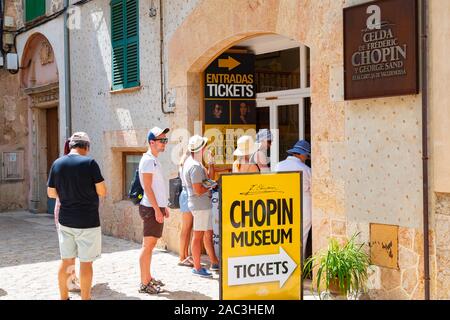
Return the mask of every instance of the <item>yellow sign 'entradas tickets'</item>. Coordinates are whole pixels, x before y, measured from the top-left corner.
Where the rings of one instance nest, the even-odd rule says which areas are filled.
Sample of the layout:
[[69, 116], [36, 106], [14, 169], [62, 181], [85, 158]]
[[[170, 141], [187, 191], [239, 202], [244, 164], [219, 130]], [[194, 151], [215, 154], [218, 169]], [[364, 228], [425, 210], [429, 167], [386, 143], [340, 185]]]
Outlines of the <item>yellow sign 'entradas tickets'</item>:
[[248, 174], [232, 174], [222, 175], [220, 184], [221, 200], [221, 266], [221, 299], [227, 300], [274, 299], [297, 300], [302, 299], [302, 281], [301, 277], [302, 261], [302, 209], [301, 172], [289, 172], [287, 173]]

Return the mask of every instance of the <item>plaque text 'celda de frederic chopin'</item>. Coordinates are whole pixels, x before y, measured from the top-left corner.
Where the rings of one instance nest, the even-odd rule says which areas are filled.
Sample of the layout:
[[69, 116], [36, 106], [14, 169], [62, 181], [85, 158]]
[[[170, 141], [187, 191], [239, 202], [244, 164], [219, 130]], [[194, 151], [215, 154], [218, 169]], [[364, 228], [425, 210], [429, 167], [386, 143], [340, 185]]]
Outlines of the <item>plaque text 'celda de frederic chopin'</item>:
[[387, 77], [398, 75], [406, 75], [407, 71], [406, 71], [404, 62], [407, 57], [407, 44], [399, 45], [399, 40], [394, 35], [392, 29], [388, 28], [389, 29], [372, 31], [363, 34], [363, 42], [365, 43], [360, 46], [359, 51], [354, 53], [352, 57], [352, 65], [354, 68], [354, 73], [352, 77], [353, 81]]
[[381, 0], [344, 9], [344, 39], [345, 99], [356, 99], [411, 94], [418, 93], [417, 62], [417, 7], [416, 0]]

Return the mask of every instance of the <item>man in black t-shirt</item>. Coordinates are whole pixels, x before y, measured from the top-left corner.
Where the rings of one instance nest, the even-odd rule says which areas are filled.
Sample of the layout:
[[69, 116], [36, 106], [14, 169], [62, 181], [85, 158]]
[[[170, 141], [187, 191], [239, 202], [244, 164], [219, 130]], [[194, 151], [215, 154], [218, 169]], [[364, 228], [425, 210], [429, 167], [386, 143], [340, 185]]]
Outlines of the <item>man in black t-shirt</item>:
[[90, 148], [90, 141], [88, 135], [82, 131], [72, 134], [69, 145], [71, 150], [68, 155], [58, 158], [53, 164], [50, 171], [47, 191], [50, 198], [59, 198], [61, 204], [58, 222], [58, 233], [62, 263], [60, 267], [58, 276], [61, 300], [69, 299], [67, 283], [70, 276], [71, 260], [78, 257], [80, 261], [80, 278], [81, 296], [83, 300], [90, 300], [93, 273], [92, 268], [92, 262], [101, 256], [101, 231], [99, 215], [99, 196], [106, 197], [106, 187], [99, 167], [95, 160], [87, 156]]

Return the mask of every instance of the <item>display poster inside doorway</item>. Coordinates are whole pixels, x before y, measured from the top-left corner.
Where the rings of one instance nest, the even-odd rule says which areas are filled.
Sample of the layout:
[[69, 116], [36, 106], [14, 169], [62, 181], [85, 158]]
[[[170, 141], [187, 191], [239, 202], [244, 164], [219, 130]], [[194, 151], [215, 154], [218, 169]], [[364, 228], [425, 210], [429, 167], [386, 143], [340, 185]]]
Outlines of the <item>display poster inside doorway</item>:
[[287, 172], [285, 173], [251, 174], [227, 174], [221, 176], [220, 226], [221, 262], [220, 295], [222, 300], [262, 300], [269, 299], [302, 300], [302, 279], [301, 275], [302, 267], [302, 205], [301, 172]]
[[253, 54], [243, 53], [224, 53], [212, 62], [204, 72], [204, 105], [203, 116], [205, 127], [205, 135], [209, 138], [211, 150], [215, 156], [215, 160], [217, 164], [231, 164], [233, 161], [233, 153], [236, 144], [236, 140], [242, 135], [247, 134], [252, 136], [256, 136], [256, 88], [254, 70], [255, 58]]
[[346, 100], [413, 94], [418, 94], [418, 38], [417, 0], [379, 0], [344, 9], [344, 70], [345, 96]]

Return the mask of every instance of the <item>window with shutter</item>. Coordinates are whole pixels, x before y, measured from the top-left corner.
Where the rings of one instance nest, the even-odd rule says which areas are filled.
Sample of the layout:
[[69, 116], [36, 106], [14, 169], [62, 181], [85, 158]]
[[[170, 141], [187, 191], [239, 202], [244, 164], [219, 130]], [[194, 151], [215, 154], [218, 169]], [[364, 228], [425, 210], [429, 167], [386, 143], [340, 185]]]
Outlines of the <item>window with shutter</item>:
[[112, 50], [112, 90], [117, 90], [139, 86], [139, 17], [138, 0], [111, 0], [111, 28]]
[[29, 22], [37, 18], [45, 15], [46, 11], [46, 0], [26, 0], [25, 3], [25, 18], [26, 22]]

